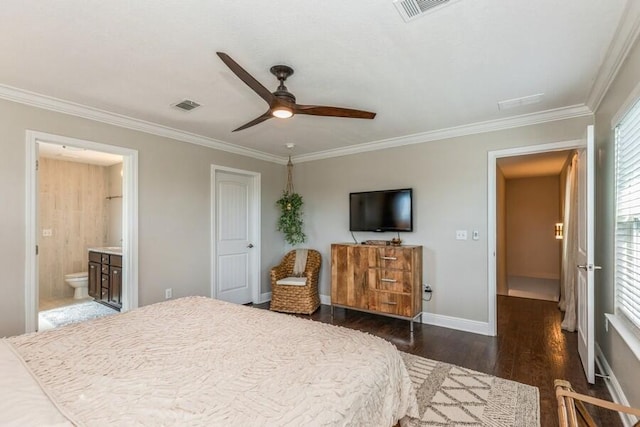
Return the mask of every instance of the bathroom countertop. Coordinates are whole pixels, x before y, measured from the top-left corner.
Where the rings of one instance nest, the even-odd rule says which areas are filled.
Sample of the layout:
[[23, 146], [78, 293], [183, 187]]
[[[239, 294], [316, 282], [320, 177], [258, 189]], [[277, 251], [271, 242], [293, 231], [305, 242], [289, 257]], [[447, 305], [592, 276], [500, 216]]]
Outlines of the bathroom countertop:
[[115, 255], [122, 255], [122, 247], [89, 247], [88, 250], [89, 251], [97, 252]]

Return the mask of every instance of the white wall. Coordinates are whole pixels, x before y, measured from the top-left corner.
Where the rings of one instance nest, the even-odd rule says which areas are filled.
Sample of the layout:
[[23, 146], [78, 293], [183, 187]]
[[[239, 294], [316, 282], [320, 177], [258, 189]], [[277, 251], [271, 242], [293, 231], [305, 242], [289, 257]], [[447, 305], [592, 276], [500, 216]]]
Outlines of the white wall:
[[[414, 232], [400, 234], [405, 243], [424, 245], [424, 282], [431, 284], [434, 290], [432, 301], [424, 304], [425, 312], [482, 322], [488, 322], [487, 235], [487, 151], [530, 145], [580, 139], [592, 118], [579, 118], [495, 132], [474, 135], [328, 159], [300, 163], [296, 164], [296, 190], [304, 197], [306, 231], [309, 238], [308, 246], [318, 249], [323, 254], [320, 294], [330, 295], [330, 243], [352, 241], [348, 228], [348, 193], [355, 191], [412, 187], [414, 191]], [[480, 231], [480, 240], [455, 241], [456, 229], [476, 230]], [[391, 239], [395, 234], [357, 233], [357, 239]]]
[[0, 101], [0, 145], [3, 151], [0, 159], [0, 267], [3, 296], [0, 300], [0, 336], [19, 334], [25, 331], [24, 297], [25, 275], [25, 201], [26, 153], [25, 130], [33, 130], [135, 149], [139, 154], [139, 305], [146, 305], [164, 299], [164, 289], [172, 286], [174, 297], [189, 295], [210, 295], [210, 166], [215, 164], [262, 173], [262, 243], [261, 280], [263, 293], [269, 290], [268, 269], [282, 258], [284, 244], [280, 234], [275, 231], [276, 213], [274, 202], [280, 195], [284, 184], [284, 166], [105, 124], [6, 101]]

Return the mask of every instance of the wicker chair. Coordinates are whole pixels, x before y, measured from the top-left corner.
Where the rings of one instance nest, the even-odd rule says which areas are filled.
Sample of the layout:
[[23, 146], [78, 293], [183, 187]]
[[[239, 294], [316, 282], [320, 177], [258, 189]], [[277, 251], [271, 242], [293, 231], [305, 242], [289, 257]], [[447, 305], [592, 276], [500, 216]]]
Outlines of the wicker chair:
[[[640, 409], [633, 408], [575, 392], [568, 381], [556, 379], [554, 383], [558, 405], [559, 427], [579, 427], [581, 426], [594, 427], [598, 426], [589, 413], [583, 402], [611, 410], [628, 414], [640, 417]], [[640, 427], [640, 420], [632, 426]]]
[[278, 284], [277, 282], [287, 278], [292, 278], [294, 265], [297, 251], [293, 250], [286, 254], [279, 265], [272, 268], [271, 273], [272, 297], [270, 306], [270, 310], [289, 313], [311, 314], [316, 311], [320, 304], [318, 289], [318, 282], [321, 263], [321, 256], [319, 252], [315, 250], [309, 249], [308, 251], [304, 275], [304, 284]]

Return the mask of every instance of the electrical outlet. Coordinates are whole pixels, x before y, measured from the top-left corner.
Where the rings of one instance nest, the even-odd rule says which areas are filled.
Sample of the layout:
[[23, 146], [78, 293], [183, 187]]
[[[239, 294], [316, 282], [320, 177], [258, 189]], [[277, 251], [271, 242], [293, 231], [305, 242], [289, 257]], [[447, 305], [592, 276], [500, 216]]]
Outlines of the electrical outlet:
[[171, 299], [172, 297], [172, 288], [169, 288], [165, 289], [165, 299]]
[[45, 237], [51, 237], [53, 233], [52, 230], [53, 229], [42, 229], [42, 236]]
[[456, 240], [467, 240], [467, 231], [465, 230], [457, 230], [456, 233]]

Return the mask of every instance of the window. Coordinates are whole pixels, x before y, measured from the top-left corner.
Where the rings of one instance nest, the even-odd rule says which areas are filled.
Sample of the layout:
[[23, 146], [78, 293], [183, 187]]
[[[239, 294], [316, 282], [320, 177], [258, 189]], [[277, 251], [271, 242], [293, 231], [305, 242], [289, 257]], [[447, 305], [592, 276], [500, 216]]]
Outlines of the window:
[[615, 265], [616, 313], [621, 314], [625, 317], [637, 328], [635, 333], [640, 333], [640, 102], [637, 102], [622, 119], [615, 130], [615, 148], [616, 152], [615, 161], [616, 207], [615, 228]]

